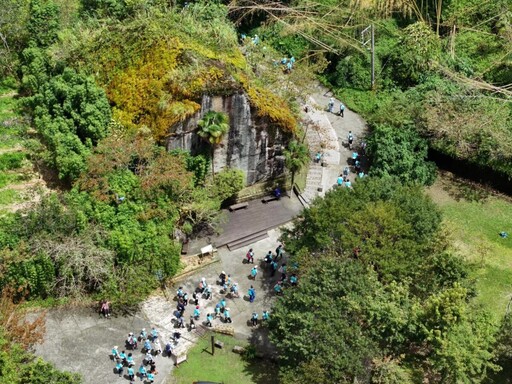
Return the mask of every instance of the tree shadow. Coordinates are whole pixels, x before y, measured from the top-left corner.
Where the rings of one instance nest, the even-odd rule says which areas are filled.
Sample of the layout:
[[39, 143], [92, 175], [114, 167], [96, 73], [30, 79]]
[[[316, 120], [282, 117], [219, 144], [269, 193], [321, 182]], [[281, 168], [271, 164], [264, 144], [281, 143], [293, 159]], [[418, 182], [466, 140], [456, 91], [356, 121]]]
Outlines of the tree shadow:
[[247, 363], [244, 370], [246, 374], [250, 375], [254, 383], [261, 384], [276, 384], [279, 382], [278, 377], [277, 349], [275, 347], [270, 341], [268, 335], [268, 329], [263, 325], [259, 325], [253, 329], [249, 340], [250, 344], [247, 348], [243, 358]]
[[453, 198], [457, 201], [478, 202], [485, 202], [492, 193], [490, 189], [482, 185], [456, 176], [450, 173], [446, 172], [443, 173], [444, 179], [442, 182], [444, 190]]

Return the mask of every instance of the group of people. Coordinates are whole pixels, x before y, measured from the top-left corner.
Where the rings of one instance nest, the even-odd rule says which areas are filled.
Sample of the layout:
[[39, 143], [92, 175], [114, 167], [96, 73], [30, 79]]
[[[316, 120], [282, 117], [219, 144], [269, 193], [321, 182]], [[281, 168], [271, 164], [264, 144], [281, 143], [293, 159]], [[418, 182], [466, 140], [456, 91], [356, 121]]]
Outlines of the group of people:
[[[361, 163], [359, 152], [354, 149], [351, 156], [352, 162], [354, 167], [354, 171], [358, 178], [362, 178], [366, 176], [362, 168]], [[337, 179], [337, 186], [341, 187], [342, 186], [350, 188], [353, 186], [349, 178], [349, 175], [351, 171], [349, 166], [345, 166]], [[353, 150], [354, 137], [350, 130], [347, 136], [347, 145], [350, 150]], [[361, 150], [364, 154], [366, 147], [366, 143], [362, 141], [361, 146]]]
[[[149, 334], [143, 327], [139, 336], [135, 336], [133, 332], [130, 332], [125, 342], [125, 347], [132, 352], [127, 353], [123, 349], [120, 353], [118, 345], [113, 347], [111, 353], [112, 360], [116, 363], [116, 371], [121, 378], [126, 367], [128, 379], [133, 383], [136, 375], [139, 375], [141, 381], [146, 380], [147, 383], [153, 383], [155, 379], [155, 374], [157, 374], [155, 356], [162, 353], [162, 349], [160, 344], [158, 331], [154, 326]], [[138, 347], [139, 342], [144, 343], [141, 352], [145, 353], [138, 370], [137, 374], [134, 368], [136, 364], [134, 358], [133, 353]]]
[[[334, 110], [335, 100], [332, 96], [329, 100], [328, 105], [328, 112], [333, 113], [334, 113]], [[345, 105], [341, 102], [340, 101], [339, 110], [339, 116], [344, 117]]]

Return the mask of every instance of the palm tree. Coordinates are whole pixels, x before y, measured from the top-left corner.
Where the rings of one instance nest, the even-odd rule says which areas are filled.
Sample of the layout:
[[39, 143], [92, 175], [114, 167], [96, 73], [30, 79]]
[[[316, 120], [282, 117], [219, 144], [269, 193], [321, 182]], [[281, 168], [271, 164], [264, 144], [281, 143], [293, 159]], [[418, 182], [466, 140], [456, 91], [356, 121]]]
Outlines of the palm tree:
[[208, 111], [198, 123], [199, 130], [198, 133], [199, 136], [210, 143], [211, 147], [212, 169], [212, 178], [214, 178], [214, 152], [217, 145], [221, 143], [224, 135], [228, 132], [229, 128], [229, 119], [228, 115], [222, 112]]
[[301, 168], [309, 163], [310, 159], [309, 151], [307, 146], [294, 140], [289, 143], [288, 148], [284, 151], [285, 161], [286, 167], [290, 170], [291, 174], [291, 184], [293, 189], [295, 175]]

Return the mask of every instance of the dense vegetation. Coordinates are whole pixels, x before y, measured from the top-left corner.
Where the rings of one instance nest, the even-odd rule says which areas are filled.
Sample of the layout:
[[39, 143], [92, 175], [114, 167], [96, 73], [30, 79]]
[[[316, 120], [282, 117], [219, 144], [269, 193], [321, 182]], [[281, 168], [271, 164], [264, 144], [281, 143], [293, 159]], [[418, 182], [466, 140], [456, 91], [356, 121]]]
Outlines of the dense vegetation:
[[[300, 285], [287, 291], [272, 313], [271, 336], [281, 353], [280, 379], [285, 383], [336, 382], [406, 383], [411, 382], [481, 382], [509, 363], [511, 319], [499, 323], [473, 299], [478, 293], [470, 276], [471, 266], [456, 257], [441, 224], [441, 215], [419, 186], [433, 184], [435, 165], [425, 161], [429, 147], [455, 158], [475, 163], [512, 178], [512, 60], [512, 5], [508, 0], [480, 1], [318, 1], [298, 0], [282, 3], [251, 2], [179, 4], [161, 0], [0, 0], [0, 80], [18, 92], [17, 112], [31, 125], [2, 115], [2, 129], [15, 129], [25, 140], [25, 149], [0, 154], [0, 172], [18, 170], [30, 160], [42, 172], [56, 175], [59, 189], [42, 196], [37, 202], [0, 217], [0, 287], [3, 304], [35, 299], [108, 298], [118, 304], [136, 304], [156, 286], [179, 271], [180, 242], [193, 233], [213, 230], [222, 203], [244, 188], [244, 175], [237, 169], [214, 170], [214, 148], [229, 131], [228, 115], [210, 112], [198, 121], [198, 134], [204, 141], [198, 153], [165, 150], [164, 145], [173, 127], [199, 112], [203, 95], [247, 94], [255, 114], [292, 137], [298, 129], [294, 103], [307, 95], [306, 87], [314, 71], [350, 106], [364, 115], [373, 131], [368, 140], [371, 177], [357, 182], [354, 189], [335, 190], [303, 213], [294, 230], [285, 235], [286, 247], [298, 269]], [[32, 344], [18, 341], [3, 311], [0, 315], [0, 383], [78, 382], [78, 377], [60, 372], [24, 351]], [[370, 91], [369, 54], [359, 41], [361, 31], [372, 22], [376, 27], [376, 86]], [[292, 139], [284, 155], [292, 176], [310, 160], [306, 146]], [[294, 70], [285, 78], [274, 61], [280, 54], [297, 58]], [[239, 39], [233, 21], [243, 30], [260, 36], [261, 44]], [[2, 187], [16, 176], [2, 172], [0, 182]]]
[[300, 383], [313, 379], [319, 383], [337, 382], [406, 383], [429, 381], [446, 383], [481, 382], [488, 373], [500, 369], [493, 361], [496, 325], [491, 315], [473, 301], [474, 286], [468, 275], [471, 267], [453, 254], [441, 226], [441, 216], [435, 206], [418, 187], [403, 186], [388, 179], [369, 178], [357, 183], [353, 189], [338, 189], [327, 194], [325, 198], [317, 201], [299, 217], [293, 230], [283, 235], [287, 247], [294, 255], [291, 263], [296, 265], [300, 282], [298, 286], [287, 289], [275, 306], [271, 323], [271, 338], [280, 350], [282, 380], [286, 383]]

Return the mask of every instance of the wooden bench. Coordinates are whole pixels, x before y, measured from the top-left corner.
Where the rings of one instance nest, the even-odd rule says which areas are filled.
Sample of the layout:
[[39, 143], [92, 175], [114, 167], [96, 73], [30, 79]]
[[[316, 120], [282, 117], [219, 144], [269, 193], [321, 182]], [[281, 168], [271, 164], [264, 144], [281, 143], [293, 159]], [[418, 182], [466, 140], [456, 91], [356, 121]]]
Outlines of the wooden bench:
[[266, 203], [265, 204], [272, 201], [279, 200], [280, 198], [274, 195], [271, 195], [267, 196], [262, 199], [262, 203]]
[[189, 242], [184, 242], [186, 243], [182, 243], [181, 253], [182, 255], [186, 255], [189, 251]]
[[248, 207], [248, 203], [246, 202], [242, 202], [244, 203], [240, 203], [229, 206], [229, 211], [233, 211], [241, 209], [244, 209]]

